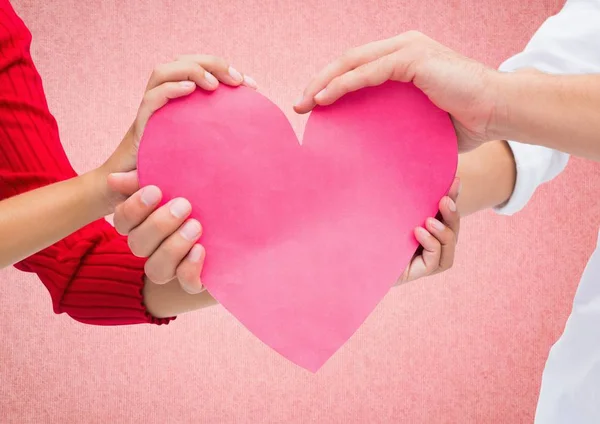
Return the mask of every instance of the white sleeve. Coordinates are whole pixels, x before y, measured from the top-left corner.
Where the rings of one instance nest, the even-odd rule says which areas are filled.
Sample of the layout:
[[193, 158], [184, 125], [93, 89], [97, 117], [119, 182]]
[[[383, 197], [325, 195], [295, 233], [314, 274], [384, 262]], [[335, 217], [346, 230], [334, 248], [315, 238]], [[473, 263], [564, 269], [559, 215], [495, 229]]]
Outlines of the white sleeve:
[[[500, 66], [499, 71], [510, 72], [523, 68], [534, 68], [547, 73], [558, 74], [577, 74], [600, 73], [600, 0], [569, 0], [558, 14], [545, 21], [522, 52], [509, 59]], [[569, 156], [564, 153], [544, 147], [508, 141], [514, 155], [517, 173], [515, 186], [510, 199], [503, 205], [494, 209], [500, 214], [511, 215], [522, 209], [533, 195], [538, 186], [552, 179], [562, 172], [567, 164]]]

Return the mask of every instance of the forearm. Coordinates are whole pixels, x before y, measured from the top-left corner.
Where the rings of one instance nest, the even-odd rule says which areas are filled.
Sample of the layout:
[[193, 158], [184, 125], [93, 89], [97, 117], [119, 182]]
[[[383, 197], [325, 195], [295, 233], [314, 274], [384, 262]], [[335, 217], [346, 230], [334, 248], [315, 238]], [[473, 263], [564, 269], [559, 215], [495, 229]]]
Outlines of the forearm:
[[460, 155], [457, 174], [461, 182], [461, 189], [457, 201], [458, 210], [462, 217], [484, 209], [498, 206], [506, 202], [510, 197], [514, 187], [516, 175], [515, 164], [511, 149], [505, 141], [495, 141], [486, 144], [468, 153]]
[[492, 123], [491, 135], [495, 138], [513, 140], [530, 144], [539, 145], [594, 160], [600, 160], [600, 79], [600, 75], [548, 75], [540, 73], [512, 73], [498, 75], [497, 93], [498, 101], [496, 114]]
[[51, 245], [88, 224], [110, 213], [110, 208], [98, 186], [99, 179], [96, 171], [40, 188], [0, 201], [0, 231], [2, 241], [0, 245], [0, 269], [13, 264]]

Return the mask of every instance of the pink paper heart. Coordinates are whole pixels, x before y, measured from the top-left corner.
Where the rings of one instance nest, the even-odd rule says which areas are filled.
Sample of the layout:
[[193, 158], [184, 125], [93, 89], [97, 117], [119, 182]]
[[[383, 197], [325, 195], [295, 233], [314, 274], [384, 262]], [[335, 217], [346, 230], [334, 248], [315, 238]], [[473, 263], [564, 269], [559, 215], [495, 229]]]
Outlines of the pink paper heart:
[[232, 88], [223, 86], [211, 93], [199, 90], [187, 97], [170, 102], [150, 119], [141, 142], [138, 167], [141, 185], [159, 185], [167, 200], [179, 196], [189, 199], [193, 206], [193, 215], [204, 227], [202, 241], [208, 252], [201, 280], [210, 293], [257, 337], [288, 359], [314, 373], [350, 338], [402, 273], [418, 247], [412, 230], [437, 213], [439, 201], [447, 192], [457, 169], [457, 141], [449, 116], [432, 104], [414, 85], [390, 82], [384, 85], [352, 92], [331, 106], [314, 110], [308, 121], [302, 147], [282, 110], [262, 95], [246, 87]]

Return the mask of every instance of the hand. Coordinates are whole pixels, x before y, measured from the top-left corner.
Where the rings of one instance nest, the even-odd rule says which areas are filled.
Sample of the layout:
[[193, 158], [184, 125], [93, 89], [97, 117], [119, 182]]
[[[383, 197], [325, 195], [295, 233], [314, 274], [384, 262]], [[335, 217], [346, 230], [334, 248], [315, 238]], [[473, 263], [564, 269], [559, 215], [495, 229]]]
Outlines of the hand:
[[432, 217], [427, 219], [425, 227], [416, 227], [414, 234], [422, 248], [413, 258], [403, 274], [399, 279], [397, 285], [448, 270], [453, 265], [455, 249], [458, 237], [460, 222], [460, 216], [456, 207], [456, 202], [460, 189], [460, 181], [456, 178], [447, 196], [440, 201], [439, 208], [442, 222]]
[[[101, 168], [105, 180], [108, 173], [121, 173], [133, 171], [137, 168], [137, 154], [140, 141], [147, 123], [152, 114], [165, 105], [169, 100], [189, 95], [198, 88], [210, 91], [217, 90], [220, 82], [232, 86], [245, 85], [256, 90], [256, 82], [250, 77], [243, 75], [233, 68], [223, 59], [217, 57], [205, 55], [185, 55], [180, 57], [175, 61], [157, 66], [151, 74], [146, 90], [135, 120], [116, 150]], [[109, 185], [105, 196], [112, 207], [125, 200], [133, 192], [120, 192], [112, 190]]]
[[[196, 219], [187, 219], [191, 212], [191, 204], [186, 199], [176, 198], [157, 209], [162, 197], [160, 189], [155, 186], [147, 186], [131, 195], [127, 200], [116, 207], [114, 222], [116, 230], [123, 235], [128, 235], [128, 243], [131, 250], [136, 256], [149, 258], [145, 265], [145, 273], [149, 280], [157, 284], [164, 284], [177, 278], [185, 291], [191, 294], [200, 293], [203, 289], [200, 279], [205, 253], [203, 246], [197, 243], [201, 235], [202, 229], [201, 225]], [[130, 191], [138, 186], [136, 171], [117, 176], [111, 175], [108, 182], [117, 190]]]
[[252, 78], [243, 75], [231, 67], [222, 59], [211, 56], [192, 55], [180, 57], [177, 61], [156, 67], [149, 80], [144, 97], [134, 122], [116, 151], [102, 167], [110, 174], [105, 178], [109, 202], [115, 207], [114, 223], [118, 233], [127, 235], [130, 248], [136, 256], [149, 258], [145, 265], [146, 276], [154, 283], [164, 284], [177, 277], [183, 289], [190, 293], [199, 293], [202, 289], [200, 275], [205, 253], [204, 248], [197, 242], [201, 234], [201, 224], [193, 219], [186, 220], [191, 212], [191, 204], [185, 199], [174, 199], [156, 210], [163, 195], [158, 187], [150, 186], [140, 189], [136, 171], [138, 147], [145, 127], [151, 115], [173, 99], [191, 94], [198, 87], [211, 91], [217, 89], [219, 81], [232, 86], [245, 85], [256, 89], [256, 84]]
[[306, 113], [317, 105], [330, 105], [345, 94], [364, 87], [380, 85], [388, 80], [412, 82], [427, 95], [432, 102], [451, 115], [458, 138], [460, 152], [472, 150], [484, 142], [492, 140], [491, 129], [495, 115], [498, 72], [459, 54], [418, 32], [411, 31], [386, 40], [373, 42], [350, 50], [319, 72], [308, 85], [295, 107], [297, 113]]

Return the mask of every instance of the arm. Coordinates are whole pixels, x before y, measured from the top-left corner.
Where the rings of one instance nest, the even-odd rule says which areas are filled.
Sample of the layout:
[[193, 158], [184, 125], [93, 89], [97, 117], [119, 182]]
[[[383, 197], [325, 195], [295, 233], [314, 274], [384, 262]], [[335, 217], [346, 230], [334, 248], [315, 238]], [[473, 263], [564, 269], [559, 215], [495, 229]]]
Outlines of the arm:
[[498, 106], [491, 133], [495, 138], [508, 139], [543, 146], [594, 160], [600, 160], [600, 118], [600, 75], [577, 75], [561, 76], [538, 73], [514, 73], [512, 74], [499, 74], [497, 78]]
[[11, 197], [0, 201], [0, 232], [3, 236], [0, 246], [0, 268], [6, 267], [24, 259], [29, 256], [46, 248], [72, 233], [110, 213], [108, 206], [99, 195], [98, 178], [92, 172]]
[[511, 196], [515, 185], [516, 175], [515, 161], [510, 148], [505, 141], [495, 141], [486, 144], [470, 152], [460, 155], [459, 159], [457, 175], [460, 179], [462, 188], [457, 200], [457, 207], [461, 217], [466, 216], [481, 210], [495, 207], [505, 204]]
[[100, 170], [78, 177], [72, 168], [62, 148], [55, 120], [48, 110], [41, 81], [29, 54], [31, 34], [6, 1], [0, 0], [0, 200], [0, 227], [1, 240], [0, 261], [5, 265], [21, 259], [15, 266], [24, 271], [36, 273], [50, 292], [55, 313], [66, 313], [80, 322], [103, 325], [146, 323], [164, 324], [169, 321], [168, 317], [214, 303], [208, 294], [190, 295], [183, 291], [176, 280], [164, 286], [155, 286], [145, 276], [144, 268], [146, 259], [135, 257], [129, 249], [126, 238], [118, 234], [113, 227], [100, 217], [109, 212], [104, 194], [107, 170]]

